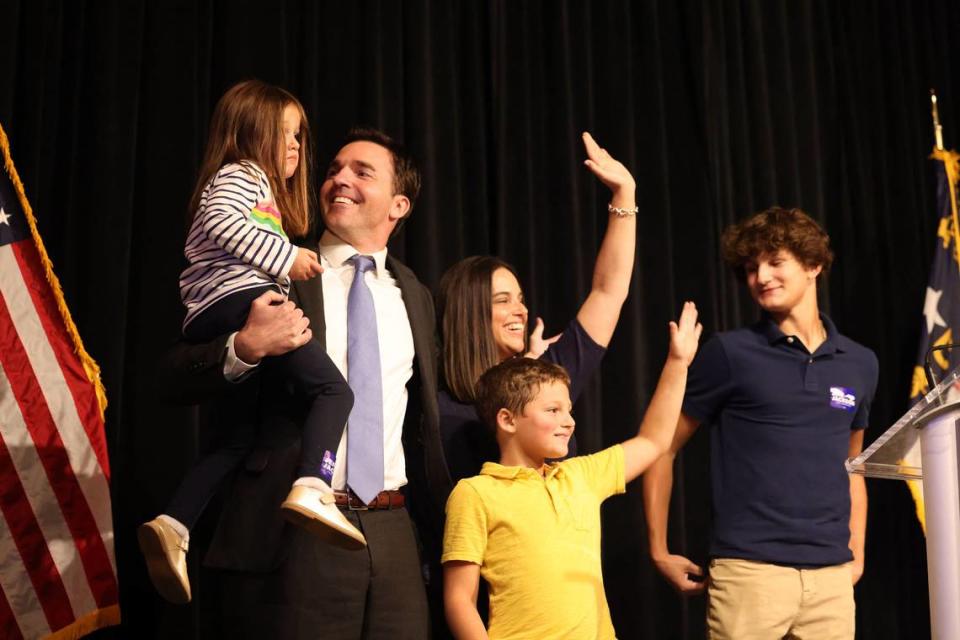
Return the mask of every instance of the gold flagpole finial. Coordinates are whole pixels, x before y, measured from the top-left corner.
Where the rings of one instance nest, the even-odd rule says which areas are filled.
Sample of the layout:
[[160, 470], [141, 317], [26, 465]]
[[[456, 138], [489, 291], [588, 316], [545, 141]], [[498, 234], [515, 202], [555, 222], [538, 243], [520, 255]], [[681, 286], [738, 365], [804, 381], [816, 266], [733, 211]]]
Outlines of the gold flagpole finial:
[[944, 150], [943, 141], [942, 127], [940, 123], [938, 112], [937, 97], [934, 89], [930, 89], [930, 96], [935, 137], [936, 149], [941, 151]]

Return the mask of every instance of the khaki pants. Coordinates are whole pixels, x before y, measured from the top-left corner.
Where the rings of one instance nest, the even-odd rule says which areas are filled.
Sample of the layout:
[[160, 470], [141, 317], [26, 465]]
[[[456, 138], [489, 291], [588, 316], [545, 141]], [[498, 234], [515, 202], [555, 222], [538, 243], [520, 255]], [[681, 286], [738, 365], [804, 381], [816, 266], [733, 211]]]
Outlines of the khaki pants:
[[855, 610], [851, 572], [848, 564], [812, 569], [799, 569], [746, 560], [724, 558], [711, 560], [709, 573], [707, 627], [710, 640], [771, 640], [783, 638], [806, 640], [853, 639], [855, 629]]

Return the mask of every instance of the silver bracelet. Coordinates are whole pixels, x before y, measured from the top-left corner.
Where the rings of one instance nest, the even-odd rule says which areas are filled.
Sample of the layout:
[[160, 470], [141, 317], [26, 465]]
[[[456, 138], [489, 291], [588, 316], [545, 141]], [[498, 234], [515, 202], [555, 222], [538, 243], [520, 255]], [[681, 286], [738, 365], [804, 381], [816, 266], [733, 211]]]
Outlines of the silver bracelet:
[[608, 212], [616, 215], [619, 217], [633, 216], [639, 213], [639, 209], [638, 205], [632, 208], [628, 208], [614, 207], [611, 202], [608, 206]]

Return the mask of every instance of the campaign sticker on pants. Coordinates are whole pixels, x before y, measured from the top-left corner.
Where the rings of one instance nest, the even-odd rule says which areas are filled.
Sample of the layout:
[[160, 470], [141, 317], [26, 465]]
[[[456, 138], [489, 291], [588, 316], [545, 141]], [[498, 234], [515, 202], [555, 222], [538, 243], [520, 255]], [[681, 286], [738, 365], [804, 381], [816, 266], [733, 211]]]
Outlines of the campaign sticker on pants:
[[335, 456], [330, 450], [325, 450], [323, 458], [320, 473], [321, 477], [329, 483], [332, 479], [335, 468]]

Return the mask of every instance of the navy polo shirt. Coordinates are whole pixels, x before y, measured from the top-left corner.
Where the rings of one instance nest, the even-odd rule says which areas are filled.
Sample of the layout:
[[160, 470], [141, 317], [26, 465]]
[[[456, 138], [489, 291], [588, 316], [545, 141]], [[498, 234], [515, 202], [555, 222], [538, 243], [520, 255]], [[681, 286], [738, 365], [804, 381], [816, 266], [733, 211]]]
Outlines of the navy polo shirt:
[[811, 355], [799, 338], [785, 335], [768, 316], [753, 326], [716, 335], [703, 345], [690, 369], [683, 410], [689, 417], [711, 425], [711, 473], [714, 521], [710, 557], [732, 557], [798, 567], [814, 567], [840, 564], [853, 559], [848, 547], [850, 506], [848, 475], [845, 468], [851, 430], [865, 428], [878, 377], [878, 364], [874, 352], [839, 334], [830, 318], [820, 315], [828, 334], [825, 342]]

